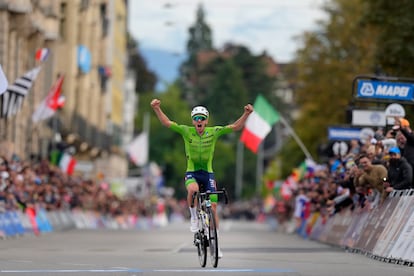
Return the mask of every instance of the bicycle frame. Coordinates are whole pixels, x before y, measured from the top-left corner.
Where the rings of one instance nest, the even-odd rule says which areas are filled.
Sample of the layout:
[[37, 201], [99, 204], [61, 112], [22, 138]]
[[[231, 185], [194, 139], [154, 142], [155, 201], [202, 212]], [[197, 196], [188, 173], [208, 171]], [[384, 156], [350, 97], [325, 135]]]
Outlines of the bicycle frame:
[[197, 213], [199, 221], [199, 230], [194, 236], [194, 244], [198, 250], [199, 261], [201, 266], [205, 268], [207, 256], [207, 247], [209, 247], [210, 255], [211, 262], [213, 267], [217, 267], [218, 263], [218, 239], [217, 234], [215, 214], [212, 209], [211, 204], [210, 196], [215, 194], [218, 195], [224, 195], [225, 199], [225, 204], [229, 203], [228, 202], [228, 198], [226, 190], [222, 189], [214, 192], [206, 191], [208, 192], [197, 192], [192, 195], [192, 202], [191, 206], [194, 207], [195, 200], [197, 197]]

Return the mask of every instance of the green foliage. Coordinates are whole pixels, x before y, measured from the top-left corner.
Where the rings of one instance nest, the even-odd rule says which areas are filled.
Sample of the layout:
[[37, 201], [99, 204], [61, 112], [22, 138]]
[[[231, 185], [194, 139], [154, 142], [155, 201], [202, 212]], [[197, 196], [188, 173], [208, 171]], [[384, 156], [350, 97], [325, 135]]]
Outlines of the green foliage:
[[[305, 33], [300, 38], [301, 47], [297, 53], [294, 62], [287, 70], [292, 79], [287, 80], [294, 85], [296, 102], [300, 111], [300, 116], [293, 124], [294, 130], [315, 158], [319, 144], [326, 142], [328, 126], [346, 124], [345, 111], [356, 102], [352, 95], [352, 82], [357, 75], [379, 73], [402, 77], [410, 77], [414, 75], [412, 64], [414, 57], [413, 17], [414, 1], [363, 0], [332, 0], [327, 2], [324, 8], [328, 16], [326, 21], [320, 22], [318, 31]], [[259, 93], [263, 95], [285, 116], [290, 115], [274, 94], [278, 81], [266, 75], [264, 57], [252, 55], [247, 47], [241, 46], [227, 45], [222, 53], [212, 48], [212, 31], [206, 23], [203, 8], [199, 8], [196, 22], [190, 29], [190, 38], [187, 45], [189, 59], [181, 66], [180, 81], [182, 90], [173, 85], [160, 97], [166, 114], [179, 123], [190, 123], [189, 118], [190, 107], [195, 104], [206, 104], [212, 113], [210, 125], [217, 124], [221, 125], [231, 122], [240, 116], [243, 105], [249, 102], [253, 103]], [[151, 111], [151, 139], [150, 158], [163, 166], [166, 176], [167, 184], [176, 188], [177, 195], [184, 196], [185, 192], [182, 178], [185, 168], [184, 146], [181, 137], [161, 125], [150, 109], [149, 102], [154, 95], [149, 93], [140, 95], [140, 116], [136, 122], [142, 122], [142, 115], [147, 111]], [[239, 133], [224, 137], [217, 143], [214, 166], [218, 183], [227, 187], [230, 192], [234, 192], [236, 149]], [[290, 139], [283, 146], [278, 157], [266, 171], [265, 178], [285, 178], [306, 158], [294, 139]], [[243, 196], [247, 197], [256, 193], [256, 155], [245, 149], [244, 154]], [[207, 64], [197, 64], [197, 54], [206, 49], [217, 56]], [[151, 80], [138, 89], [142, 91], [152, 91]], [[144, 65], [137, 59], [134, 63], [145, 69]], [[358, 103], [359, 106], [370, 107], [370, 103]], [[410, 109], [406, 113], [413, 115]]]
[[[345, 116], [345, 110], [352, 101], [352, 83], [355, 75], [371, 73], [373, 69], [372, 61], [376, 45], [372, 43], [376, 33], [371, 27], [362, 28], [362, 17], [364, 13], [362, 0], [338, 0], [326, 8], [330, 18], [321, 24], [318, 32], [304, 34], [302, 38], [304, 46], [298, 51], [295, 65], [297, 72], [297, 77], [294, 81], [298, 84], [296, 91], [296, 99], [301, 115], [294, 125], [296, 131], [313, 156], [316, 156], [318, 145], [327, 140], [327, 128], [332, 125], [340, 125], [346, 123]], [[285, 161], [294, 161], [297, 165], [304, 159], [302, 155], [298, 155], [291, 151], [286, 151], [287, 145], [282, 154]], [[294, 155], [298, 159], [292, 160]]]
[[135, 84], [135, 88], [137, 93], [141, 93], [146, 92], [153, 91], [157, 82], [157, 78], [156, 74], [148, 69], [146, 62], [139, 50], [137, 42], [133, 40], [129, 33], [128, 36], [128, 41], [127, 45], [129, 54], [128, 61], [128, 66], [135, 74], [136, 83]]
[[[378, 36], [372, 43], [377, 45], [374, 62], [376, 66], [376, 73], [396, 77], [411, 78], [411, 83], [414, 76], [414, 67], [412, 66], [414, 59], [414, 35], [413, 37], [414, 21], [413, 15], [414, 11], [414, 1], [402, 1], [368, 0], [366, 3], [366, 12], [363, 18], [366, 24], [378, 30]], [[406, 108], [406, 117], [410, 119], [414, 118], [414, 110], [411, 108]]]
[[224, 60], [222, 64], [219, 65], [209, 86], [209, 94], [207, 95], [205, 105], [209, 107], [216, 120], [222, 124], [226, 124], [233, 123], [241, 114], [243, 110], [242, 108], [247, 102], [247, 91], [244, 85], [241, 72], [238, 67], [236, 67], [232, 60]]
[[230, 194], [233, 194], [235, 185], [235, 164], [236, 154], [234, 145], [231, 143], [226, 143], [224, 139], [219, 139], [217, 142], [216, 147], [213, 164], [213, 166], [218, 187], [220, 188], [225, 187]]
[[413, 37], [414, 21], [413, 17], [414, 9], [414, 1], [398, 1], [376, 0], [368, 0], [366, 3], [367, 11], [364, 18], [368, 24], [371, 24], [379, 30], [379, 34], [375, 42], [378, 46], [375, 58], [377, 63], [381, 69], [380, 73], [402, 77], [410, 77], [414, 76], [414, 70], [412, 65], [414, 58], [414, 35]]
[[145, 113], [150, 113], [150, 146], [149, 157], [150, 161], [154, 161], [162, 167], [166, 181], [166, 185], [175, 188], [178, 197], [184, 196], [185, 189], [183, 179], [186, 166], [186, 161], [183, 142], [181, 136], [162, 125], [150, 106], [151, 100], [156, 97], [160, 99], [162, 108], [166, 115], [172, 120], [182, 124], [191, 123], [190, 110], [186, 102], [180, 99], [180, 92], [176, 86], [172, 85], [167, 91], [159, 95], [148, 93], [141, 95], [139, 101], [139, 109], [141, 111], [136, 122], [141, 122], [141, 124], [136, 125], [136, 129], [142, 129], [142, 119]]
[[256, 195], [256, 177], [257, 169], [256, 171], [257, 158], [256, 154], [252, 153], [249, 149], [244, 148], [244, 157], [243, 162], [244, 160], [243, 168], [244, 166], [243, 179], [243, 184], [242, 197], [245, 198], [250, 198], [255, 195]]
[[236, 53], [233, 57], [234, 63], [239, 67], [242, 72], [242, 76], [244, 81], [245, 87], [248, 92], [248, 102], [253, 103], [258, 95], [261, 94], [266, 98], [273, 104], [277, 101], [273, 93], [276, 79], [275, 79], [267, 74], [266, 71], [265, 55], [256, 56], [251, 53], [247, 47], [241, 46], [231, 46], [233, 45], [227, 47], [232, 49], [230, 50]]

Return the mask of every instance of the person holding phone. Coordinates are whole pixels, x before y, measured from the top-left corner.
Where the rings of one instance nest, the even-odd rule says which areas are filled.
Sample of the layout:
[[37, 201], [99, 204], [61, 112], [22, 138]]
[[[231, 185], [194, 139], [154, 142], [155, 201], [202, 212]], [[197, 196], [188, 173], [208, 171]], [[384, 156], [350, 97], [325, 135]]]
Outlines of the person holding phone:
[[401, 156], [401, 150], [397, 147], [391, 147], [388, 153], [390, 157], [388, 164], [388, 169], [387, 178], [384, 178], [384, 188], [387, 193], [391, 192], [394, 190], [398, 190], [409, 189], [412, 187], [413, 175], [413, 171], [412, 166], [408, 163], [407, 159]]

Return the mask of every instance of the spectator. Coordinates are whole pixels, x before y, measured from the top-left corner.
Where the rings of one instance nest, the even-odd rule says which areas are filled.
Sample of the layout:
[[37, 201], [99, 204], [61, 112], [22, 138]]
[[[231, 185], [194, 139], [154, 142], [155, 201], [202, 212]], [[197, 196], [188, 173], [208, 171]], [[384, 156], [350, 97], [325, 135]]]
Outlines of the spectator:
[[7, 171], [8, 167], [8, 165], [7, 160], [3, 157], [0, 156], [0, 172], [5, 171]]
[[377, 146], [378, 142], [376, 140], [375, 144], [373, 144], [369, 145], [366, 151], [366, 154], [371, 161], [372, 164], [383, 164], [384, 166], [383, 159], [383, 148], [379, 146]]
[[371, 160], [368, 156], [363, 154], [358, 159], [358, 163], [360, 167], [363, 171], [362, 175], [358, 177], [355, 181], [355, 187], [357, 191], [365, 195], [368, 200], [370, 204], [370, 209], [375, 208], [380, 202], [385, 192], [383, 181], [387, 176], [387, 169], [384, 165], [380, 164], [372, 164]]
[[398, 147], [392, 147], [389, 151], [390, 156], [388, 170], [388, 178], [384, 182], [386, 192], [391, 192], [394, 190], [410, 189], [412, 186], [413, 170], [411, 166], [405, 158], [401, 156], [401, 153]]
[[392, 129], [390, 130], [389, 130], [384, 138], [385, 139], [380, 140], [381, 143], [383, 147], [383, 151], [386, 153], [392, 147], [397, 146], [396, 135], [397, 135], [397, 131]]
[[353, 205], [353, 197], [355, 193], [354, 179], [357, 175], [358, 170], [357, 166], [353, 160], [349, 160], [346, 164], [346, 171], [343, 179], [338, 181], [337, 184], [338, 184], [336, 196], [332, 199], [328, 200], [327, 203], [330, 213], [334, 214], [349, 206]]
[[310, 208], [309, 210], [310, 199], [307, 194], [308, 193], [306, 188], [300, 187], [302, 188], [299, 188], [297, 197], [295, 198], [295, 202], [294, 215], [296, 223], [296, 231], [298, 234], [302, 234], [305, 229], [306, 220], [309, 216], [309, 214]]
[[350, 155], [355, 156], [359, 154], [360, 152], [360, 145], [358, 140], [354, 139], [353, 138], [350, 142], [350, 146], [349, 153]]
[[414, 169], [414, 134], [410, 127], [410, 124], [408, 120], [401, 118], [396, 118], [395, 120], [395, 124], [393, 128], [396, 131], [398, 131], [396, 138], [399, 149], [400, 147], [401, 154], [410, 164]]

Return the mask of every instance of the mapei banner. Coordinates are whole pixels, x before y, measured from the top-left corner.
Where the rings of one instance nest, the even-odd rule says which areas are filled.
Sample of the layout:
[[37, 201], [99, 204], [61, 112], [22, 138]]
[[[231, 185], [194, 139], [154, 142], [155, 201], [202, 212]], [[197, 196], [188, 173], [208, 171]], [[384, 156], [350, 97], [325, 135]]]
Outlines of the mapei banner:
[[388, 82], [372, 80], [357, 80], [357, 98], [372, 99], [391, 100], [404, 101], [408, 101], [413, 102], [413, 92], [414, 84], [410, 83], [394, 82]]

